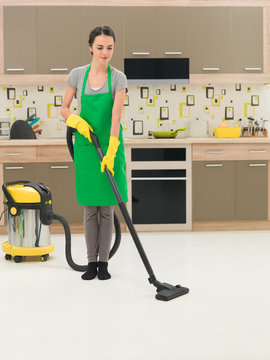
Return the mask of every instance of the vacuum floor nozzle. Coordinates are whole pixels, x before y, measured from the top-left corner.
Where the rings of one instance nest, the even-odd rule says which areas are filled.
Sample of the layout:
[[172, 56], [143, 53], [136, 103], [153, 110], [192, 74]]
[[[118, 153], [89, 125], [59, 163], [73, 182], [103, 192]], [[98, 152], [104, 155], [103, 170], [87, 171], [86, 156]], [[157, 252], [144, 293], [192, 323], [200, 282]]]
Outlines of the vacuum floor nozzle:
[[189, 289], [185, 287], [178, 285], [175, 286], [165, 283], [160, 284], [162, 285], [163, 289], [159, 290], [157, 289], [156, 299], [164, 301], [168, 301], [186, 294], [189, 292]]

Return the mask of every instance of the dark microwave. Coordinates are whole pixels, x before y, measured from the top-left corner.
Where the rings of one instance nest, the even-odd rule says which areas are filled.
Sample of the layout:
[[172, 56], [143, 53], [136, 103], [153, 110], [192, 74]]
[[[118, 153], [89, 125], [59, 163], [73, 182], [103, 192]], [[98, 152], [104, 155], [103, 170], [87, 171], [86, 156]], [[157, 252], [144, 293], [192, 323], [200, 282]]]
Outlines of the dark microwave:
[[124, 71], [126, 75], [129, 84], [175, 84], [179, 83], [181, 84], [185, 84], [189, 83], [189, 58], [124, 58]]

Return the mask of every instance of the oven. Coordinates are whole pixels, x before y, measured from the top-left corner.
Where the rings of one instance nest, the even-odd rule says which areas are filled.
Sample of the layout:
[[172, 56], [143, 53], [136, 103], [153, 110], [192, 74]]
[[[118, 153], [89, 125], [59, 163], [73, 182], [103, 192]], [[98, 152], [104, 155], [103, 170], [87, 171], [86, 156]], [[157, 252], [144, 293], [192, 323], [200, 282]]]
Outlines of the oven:
[[180, 230], [191, 229], [191, 150], [190, 146], [179, 146], [177, 147], [155, 147], [131, 148], [131, 184], [130, 211], [134, 225], [139, 230]]

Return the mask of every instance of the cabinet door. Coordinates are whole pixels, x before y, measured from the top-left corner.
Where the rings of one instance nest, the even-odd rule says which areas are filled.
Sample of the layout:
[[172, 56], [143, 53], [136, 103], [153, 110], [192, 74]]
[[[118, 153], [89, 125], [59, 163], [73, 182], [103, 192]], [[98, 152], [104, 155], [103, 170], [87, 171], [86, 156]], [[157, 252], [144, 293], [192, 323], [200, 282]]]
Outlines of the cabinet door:
[[37, 51], [38, 73], [47, 74], [51, 73], [52, 74], [68, 73], [73, 68], [81, 65], [80, 45], [81, 41], [80, 18], [80, 7], [72, 6], [37, 6]]
[[190, 11], [190, 7], [157, 7], [157, 57], [190, 57], [189, 42], [189, 35]]
[[251, 7], [232, 7], [232, 73], [263, 72], [263, 8]]
[[231, 35], [231, 7], [192, 7], [190, 10], [190, 52], [191, 56], [190, 63], [191, 73], [226, 73], [230, 67], [229, 63], [230, 61]]
[[157, 29], [156, 12], [156, 7], [125, 7], [124, 10], [124, 33], [125, 35], [124, 40], [125, 58], [140, 57], [156, 57], [157, 53], [156, 48], [157, 44], [156, 27]]
[[192, 163], [193, 201], [192, 199], [193, 207], [193, 221], [206, 221], [233, 220], [235, 217], [235, 161], [199, 162], [196, 161]]
[[124, 53], [123, 40], [124, 36], [123, 21], [123, 11], [122, 7], [109, 7], [111, 6], [101, 7], [90, 6], [86, 7], [81, 7], [81, 35], [80, 39], [81, 43], [82, 65], [88, 64], [91, 62], [92, 56], [89, 47], [88, 42], [90, 31], [97, 26], [103, 25], [107, 25], [111, 27], [115, 34], [116, 39], [113, 57], [112, 58], [111, 65], [122, 71], [124, 70]]
[[28, 74], [37, 73], [36, 45], [36, 7], [32, 6], [12, 6], [10, 7], [4, 7], [3, 11], [4, 29], [4, 65], [5, 73], [12, 74]]
[[267, 161], [237, 161], [236, 164], [236, 219], [241, 220], [266, 220], [268, 213], [268, 178]]
[[73, 223], [83, 223], [83, 206], [78, 205], [76, 197], [74, 181], [74, 163], [43, 163], [38, 165], [38, 181], [43, 183], [46, 186], [50, 188], [52, 195], [52, 200], [53, 208], [54, 212], [58, 214], [63, 216], [68, 222]]
[[37, 182], [37, 165], [34, 163], [7, 163], [3, 165], [4, 177], [4, 182], [18, 181], [25, 180], [33, 182]]

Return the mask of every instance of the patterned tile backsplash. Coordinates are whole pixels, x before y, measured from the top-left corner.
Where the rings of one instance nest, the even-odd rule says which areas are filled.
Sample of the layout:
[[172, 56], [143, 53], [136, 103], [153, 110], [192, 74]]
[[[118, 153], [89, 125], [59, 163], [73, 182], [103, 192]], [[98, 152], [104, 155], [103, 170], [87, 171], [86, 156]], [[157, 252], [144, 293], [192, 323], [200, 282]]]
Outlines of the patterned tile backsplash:
[[[221, 121], [225, 121], [231, 126], [240, 125], [247, 126], [247, 117], [253, 117], [259, 124], [266, 119], [265, 127], [270, 129], [270, 85], [257, 85], [236, 84], [232, 85], [191, 85], [129, 86], [122, 115], [122, 123], [125, 137], [142, 138], [150, 138], [154, 130], [173, 130], [179, 128], [187, 128], [185, 132], [178, 134], [178, 137], [195, 135], [194, 124], [202, 135], [205, 129], [203, 125], [208, 124], [208, 135], [213, 136], [213, 130]], [[42, 130], [41, 134], [37, 134], [37, 138], [65, 138], [66, 126], [60, 114], [60, 110], [65, 90], [65, 85], [50, 86], [46, 85], [30, 85], [26, 86], [0, 86], [0, 118], [8, 116], [11, 124], [18, 119], [23, 120], [34, 114], [41, 119], [35, 125], [35, 131]], [[71, 106], [72, 113], [77, 111], [77, 100], [73, 99]]]

